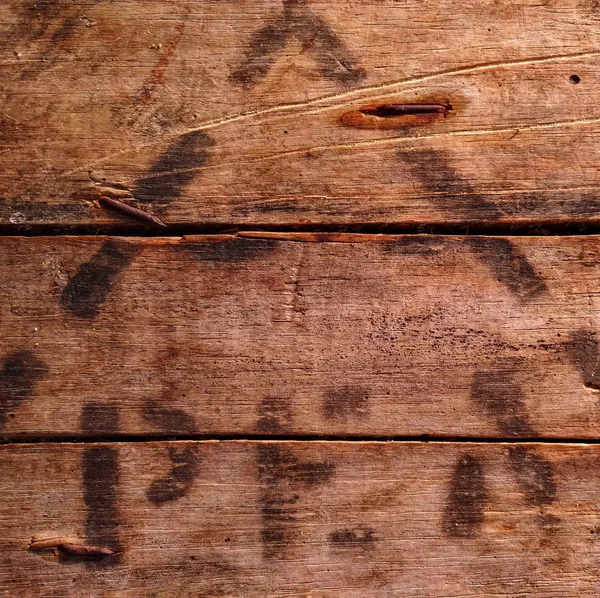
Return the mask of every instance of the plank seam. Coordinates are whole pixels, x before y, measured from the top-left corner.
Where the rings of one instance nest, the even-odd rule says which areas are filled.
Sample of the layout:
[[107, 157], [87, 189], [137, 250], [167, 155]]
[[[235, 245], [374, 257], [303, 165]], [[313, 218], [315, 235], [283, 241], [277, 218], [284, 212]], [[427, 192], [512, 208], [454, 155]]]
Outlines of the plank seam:
[[110, 435], [81, 437], [75, 436], [24, 436], [17, 438], [4, 438], [0, 440], [0, 445], [49, 444], [82, 444], [115, 443], [180, 442], [194, 441], [199, 442], [213, 441], [226, 442], [334, 442], [357, 443], [369, 442], [386, 443], [393, 442], [418, 443], [493, 444], [567, 444], [596, 445], [600, 444], [600, 439], [569, 437], [546, 438], [526, 437], [518, 438], [486, 437], [424, 436], [334, 435], [301, 435], [227, 434], [191, 434], [167, 435], [133, 434], [128, 435], [108, 434]]
[[439, 223], [418, 223], [396, 224], [378, 223], [343, 225], [306, 225], [272, 226], [265, 224], [259, 224], [233, 228], [231, 224], [195, 225], [176, 225], [158, 230], [127, 226], [120, 227], [110, 226], [71, 226], [67, 227], [50, 225], [0, 226], [0, 237], [54, 237], [67, 236], [94, 237], [99, 235], [127, 237], [154, 238], [173, 238], [196, 235], [214, 235], [248, 233], [300, 233], [322, 234], [335, 233], [406, 235], [428, 234], [454, 236], [503, 236], [512, 237], [531, 236], [535, 237], [556, 236], [587, 236], [600, 234], [600, 216], [593, 219], [587, 219], [563, 221], [515, 221], [493, 222], [470, 221]]

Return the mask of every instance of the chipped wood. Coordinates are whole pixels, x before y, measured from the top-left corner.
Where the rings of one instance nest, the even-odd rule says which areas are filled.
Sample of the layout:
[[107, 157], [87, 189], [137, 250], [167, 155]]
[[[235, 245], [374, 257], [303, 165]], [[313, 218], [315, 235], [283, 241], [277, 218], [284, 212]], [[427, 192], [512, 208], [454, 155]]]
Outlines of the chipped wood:
[[[197, 236], [181, 238], [1, 238], [0, 252], [10, 258], [0, 264], [0, 275], [11, 283], [0, 290], [2, 338], [0, 377], [2, 435], [10, 438], [50, 436], [116, 437], [120, 434], [175, 435], [445, 436], [505, 438], [597, 438], [599, 422], [597, 404], [600, 385], [598, 338], [600, 238], [595, 236], [562, 238], [345, 235], [251, 233], [234, 236]], [[187, 484], [178, 474], [195, 471], [195, 456], [172, 454], [173, 474], [154, 494], [158, 503]], [[104, 450], [90, 455], [89, 476], [94, 477], [98, 458], [113, 471], [114, 457]], [[93, 544], [104, 545], [108, 539], [98, 537]]]
[[[598, 77], [600, 32], [596, 2], [576, 0], [536, 3], [520, 0], [506, 5], [490, 0], [474, 4], [455, 0], [435, 1], [272, 0], [192, 3], [182, 0], [126, 0], [117, 11], [111, 2], [35, 2], [31, 0], [6, 0], [0, 9], [0, 54], [4, 85], [1, 94], [0, 133], [4, 150], [0, 151], [0, 224], [7, 226], [100, 224], [133, 229], [135, 222], [114, 220], [84, 200], [88, 185], [129, 188], [136, 204], [174, 225], [414, 225], [420, 223], [549, 222], [598, 222]], [[409, 104], [452, 106], [448, 114], [383, 118], [359, 112], [364, 106]]]
[[[600, 529], [597, 495], [600, 446], [524, 444], [328, 442], [174, 442], [16, 445], [0, 447], [3, 465], [0, 480], [3, 502], [3, 549], [0, 555], [0, 586], [11, 596], [34, 596], [33, 589], [68, 597], [111, 594], [122, 596], [306, 596], [356, 598], [400, 595], [417, 598], [503, 596], [572, 596], [596, 598], [599, 583]], [[115, 506], [110, 532], [122, 548], [118, 559], [77, 562], [46, 561], [28, 550], [32, 537], [81, 537], [98, 506], [81, 487], [86, 450], [112, 450], [119, 473], [119, 484], [104, 486], [100, 477], [94, 493], [112, 492]], [[183, 493], [159, 505], [148, 497], [150, 489], [169, 472], [169, 452], [195, 451], [199, 469]]]

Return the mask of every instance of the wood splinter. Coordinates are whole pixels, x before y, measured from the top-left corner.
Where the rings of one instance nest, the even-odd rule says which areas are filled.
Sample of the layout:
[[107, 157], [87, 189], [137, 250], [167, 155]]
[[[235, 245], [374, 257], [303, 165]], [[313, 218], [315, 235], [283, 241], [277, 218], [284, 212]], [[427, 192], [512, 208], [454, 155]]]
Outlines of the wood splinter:
[[111, 557], [116, 556], [118, 552], [109, 547], [91, 546], [67, 542], [60, 539], [53, 538], [44, 540], [33, 540], [29, 547], [29, 551], [37, 552], [50, 551], [61, 560], [67, 560], [70, 558], [78, 557], [85, 560], [100, 560]]
[[167, 227], [167, 224], [158, 217], [141, 209], [126, 204], [119, 200], [103, 195], [98, 198], [99, 205], [106, 209], [113, 210], [138, 220], [145, 221], [163, 227]]

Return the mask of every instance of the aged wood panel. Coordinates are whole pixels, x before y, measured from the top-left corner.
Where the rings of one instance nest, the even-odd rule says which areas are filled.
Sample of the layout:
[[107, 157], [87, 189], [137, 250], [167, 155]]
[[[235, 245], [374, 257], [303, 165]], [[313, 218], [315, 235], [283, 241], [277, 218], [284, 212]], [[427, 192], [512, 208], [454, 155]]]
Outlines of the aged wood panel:
[[6, 437], [68, 435], [169, 434], [454, 436], [598, 438], [600, 373], [597, 336], [600, 295], [600, 237], [485, 237], [276, 234], [248, 233], [235, 236], [202, 236], [182, 238], [3, 238], [0, 242], [0, 327], [0, 419]]
[[[2, 512], [3, 549], [0, 555], [0, 586], [4, 596], [313, 596], [326, 597], [405, 596], [424, 598], [497, 596], [502, 597], [596, 597], [599, 588], [600, 514], [598, 507], [599, 446], [521, 444], [517, 445], [456, 443], [238, 442], [218, 442], [2, 445]], [[59, 560], [49, 551], [28, 551], [33, 539], [35, 546], [64, 543], [102, 548], [120, 553], [92, 563], [63, 551]]]
[[[135, 221], [103, 209], [94, 202], [102, 195], [123, 196], [172, 224], [287, 225], [398, 224], [497, 221], [597, 221], [600, 112], [597, 106], [600, 33], [598, 5], [593, 0], [518, 0], [514, 2], [439, 0], [338, 0], [252, 0], [242, 1], [124, 0], [120, 1], [6, 0], [0, 7], [0, 140], [0, 225], [69, 224], [138, 225]], [[447, 114], [412, 116], [393, 119], [359, 115], [359, 127], [342, 124], [343, 115], [377, 103], [436, 103], [452, 108]]]

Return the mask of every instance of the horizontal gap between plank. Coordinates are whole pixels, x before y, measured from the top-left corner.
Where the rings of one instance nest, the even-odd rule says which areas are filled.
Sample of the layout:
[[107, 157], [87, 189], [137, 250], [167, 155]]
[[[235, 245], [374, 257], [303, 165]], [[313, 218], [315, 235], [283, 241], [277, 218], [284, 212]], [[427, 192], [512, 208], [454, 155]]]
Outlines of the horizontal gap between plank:
[[594, 220], [590, 219], [562, 221], [541, 221], [465, 222], [392, 224], [388, 223], [350, 224], [302, 224], [281, 226], [256, 223], [240, 226], [229, 223], [205, 225], [171, 225], [166, 228], [152, 228], [138, 225], [126, 226], [109, 226], [87, 225], [62, 226], [41, 224], [33, 225], [0, 225], [0, 237], [71, 236], [95, 236], [100, 235], [130, 237], [178, 237], [190, 235], [233, 234], [244, 231], [290, 233], [294, 232], [317, 233], [394, 234], [426, 234], [464, 236], [480, 235], [487, 236], [567, 236], [600, 235], [600, 217]]
[[128, 443], [163, 442], [206, 441], [260, 441], [283, 442], [336, 442], [359, 443], [369, 442], [378, 443], [396, 442], [411, 443], [445, 443], [468, 444], [525, 444], [529, 443], [544, 444], [575, 444], [596, 445], [600, 444], [600, 439], [562, 437], [558, 438], [542, 438], [528, 437], [514, 438], [492, 437], [412, 436], [375, 436], [353, 435], [313, 435], [217, 434], [149, 435], [133, 434], [127, 435], [107, 434], [83, 437], [77, 436], [24, 436], [17, 438], [4, 438], [0, 440], [0, 445], [29, 444], [49, 444]]

